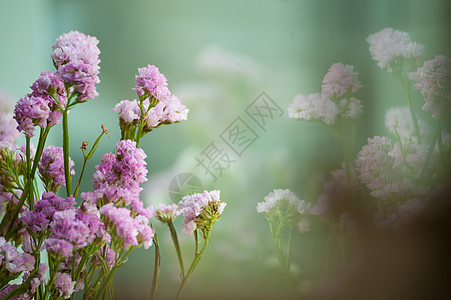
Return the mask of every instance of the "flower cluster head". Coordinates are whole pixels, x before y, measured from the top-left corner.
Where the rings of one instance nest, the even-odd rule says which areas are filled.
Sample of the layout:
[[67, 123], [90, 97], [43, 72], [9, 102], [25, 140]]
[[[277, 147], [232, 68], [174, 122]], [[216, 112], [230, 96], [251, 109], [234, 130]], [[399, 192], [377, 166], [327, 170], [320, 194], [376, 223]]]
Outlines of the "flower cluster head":
[[431, 111], [433, 118], [438, 119], [443, 111], [451, 111], [451, 60], [445, 56], [439, 55], [434, 58], [434, 59], [426, 61], [423, 66], [419, 68], [416, 72], [409, 73], [409, 79], [416, 81], [415, 88], [420, 90], [424, 98], [425, 103], [422, 109], [426, 111]]
[[[115, 207], [112, 202], [101, 207], [100, 212], [105, 218], [105, 225], [110, 233], [112, 231], [113, 245], [115, 239], [120, 241], [119, 247], [123, 247], [128, 250], [130, 246], [138, 247], [144, 244], [144, 248], [147, 249], [152, 245], [152, 240], [154, 236], [154, 233], [152, 229], [149, 225], [149, 220], [146, 216], [138, 214], [133, 218], [130, 210], [124, 207]], [[113, 246], [113, 250], [119, 250], [114, 247]]]
[[310, 221], [307, 216], [310, 214], [310, 205], [303, 200], [299, 200], [294, 193], [287, 189], [276, 189], [264, 198], [264, 201], [257, 204], [257, 213], [264, 213], [270, 223], [280, 227], [280, 228], [297, 226], [301, 233], [310, 230]]
[[[64, 159], [63, 150], [61, 147], [49, 146], [44, 149], [40, 160], [38, 166], [39, 172], [47, 190], [57, 191], [61, 185], [65, 186]], [[74, 175], [75, 171], [73, 170], [74, 162], [69, 158], [70, 175]]]
[[220, 201], [220, 191], [216, 190], [210, 191], [205, 191], [202, 193], [197, 193], [190, 195], [184, 196], [178, 205], [178, 208], [181, 214], [185, 217], [183, 227], [184, 225], [183, 231], [186, 233], [192, 233], [197, 229], [201, 230], [204, 238], [208, 236], [214, 223], [219, 219], [227, 203]]
[[6, 239], [4, 237], [0, 237], [0, 274], [2, 275], [2, 279], [14, 274], [16, 274], [25, 271], [32, 271], [34, 268], [35, 260], [34, 256], [27, 253], [20, 253], [17, 248], [7, 243]]
[[321, 97], [321, 95], [316, 93], [306, 96], [299, 94], [295, 96], [293, 104], [288, 105], [288, 112], [289, 118], [302, 119], [307, 121], [314, 120], [323, 122], [326, 124], [333, 124], [335, 121], [337, 116], [340, 112], [338, 106], [329, 99]]
[[19, 100], [15, 107], [14, 113], [14, 117], [18, 124], [17, 130], [25, 133], [28, 138], [34, 136], [34, 127], [39, 126], [43, 128], [53, 126], [58, 124], [62, 116], [61, 110], [65, 108], [67, 103], [67, 96], [64, 83], [55, 73], [47, 72], [43, 72], [37, 80], [31, 85], [32, 93]]
[[70, 257], [73, 249], [80, 249], [95, 242], [102, 243], [109, 240], [109, 235], [104, 231], [105, 227], [100, 218], [99, 212], [86, 212], [79, 208], [76, 210], [73, 208], [62, 211], [56, 211], [53, 215], [53, 220], [50, 224], [50, 233], [49, 238], [45, 240], [44, 245], [50, 255], [58, 257]]
[[323, 97], [331, 99], [340, 99], [347, 98], [351, 95], [355, 93], [361, 86], [358, 77], [358, 73], [354, 71], [354, 66], [350, 65], [345, 65], [341, 63], [333, 63], [326, 74], [323, 79], [322, 94]]
[[340, 63], [333, 63], [323, 79], [322, 94], [315, 93], [307, 96], [299, 94], [295, 96], [293, 103], [288, 106], [288, 114], [290, 118], [301, 119], [308, 121], [318, 121], [327, 125], [332, 125], [337, 121], [338, 117], [352, 119], [358, 119], [362, 113], [362, 106], [359, 100], [352, 96], [361, 86], [357, 74], [354, 70], [353, 66]]
[[67, 299], [74, 293], [75, 289], [76, 282], [72, 280], [71, 275], [70, 275], [66, 273], [57, 272], [54, 284], [55, 287], [58, 292], [58, 296]]
[[123, 201], [128, 204], [139, 201], [139, 194], [142, 189], [139, 185], [147, 180], [146, 176], [147, 172], [145, 159], [146, 155], [142, 149], [136, 147], [136, 142], [129, 140], [121, 140], [116, 145], [116, 154], [110, 153], [104, 154], [99, 165], [96, 166], [96, 172], [93, 176], [93, 180], [94, 192], [82, 193], [81, 197], [89, 202], [94, 203], [100, 202], [105, 203]]
[[33, 210], [23, 212], [21, 220], [24, 225], [30, 232], [35, 233], [41, 232], [45, 231], [53, 220], [53, 215], [58, 211], [64, 211], [69, 210], [73, 208], [75, 204], [75, 200], [72, 196], [67, 198], [67, 199], [59, 197], [52, 192], [44, 192], [42, 195], [42, 199], [35, 203]]
[[138, 68], [138, 75], [136, 75], [136, 87], [133, 89], [142, 99], [150, 97], [150, 96], [160, 101], [163, 101], [168, 99], [170, 95], [170, 92], [167, 86], [167, 80], [165, 76], [159, 71], [158, 67], [151, 65], [146, 66], [148, 67]]
[[355, 162], [358, 177], [362, 183], [366, 185], [370, 192], [371, 196], [383, 200], [388, 200], [394, 197], [401, 199], [413, 196], [425, 195], [425, 191], [423, 187], [419, 186], [415, 186], [408, 172], [404, 167], [404, 161], [408, 167], [416, 170], [421, 169], [422, 163], [426, 154], [426, 148], [423, 147], [417, 148], [415, 153], [411, 153], [404, 158], [402, 153], [393, 146], [389, 138], [376, 136], [372, 139], [368, 137], [368, 144], [362, 147]]
[[168, 205], [162, 203], [161, 202], [155, 210], [154, 208], [154, 215], [160, 222], [167, 223], [173, 222], [173, 221], [176, 217], [180, 215], [180, 212], [177, 205], [176, 204]]
[[[145, 99], [142, 104], [143, 108], [143, 112], [145, 115], [145, 126], [144, 131], [150, 131], [163, 124], [170, 124], [186, 120], [189, 110], [185, 105], [181, 104], [180, 100], [175, 95], [171, 95], [164, 101], [159, 102], [151, 108], [149, 99]], [[140, 105], [137, 100], [129, 101], [131, 100], [121, 100], [113, 109], [113, 111], [117, 112], [120, 120], [120, 126], [123, 131], [128, 129], [132, 126], [137, 124], [143, 115], [141, 111]]]
[[370, 45], [369, 50], [373, 59], [377, 61], [380, 68], [390, 72], [402, 67], [403, 62], [406, 61], [414, 65], [416, 65], [423, 55], [423, 46], [411, 41], [408, 33], [397, 30], [393, 30], [392, 28], [386, 28], [378, 32], [368, 36], [367, 41]]
[[176, 96], [172, 95], [165, 101], [160, 102], [155, 106], [150, 109], [147, 115], [146, 122], [146, 126], [145, 130], [149, 131], [163, 124], [170, 124], [178, 122], [187, 119], [187, 117], [189, 110], [185, 105], [181, 104], [180, 100]]
[[56, 39], [56, 43], [52, 46], [53, 50], [51, 56], [55, 66], [57, 76], [66, 84], [74, 88], [78, 95], [77, 100], [80, 102], [95, 98], [98, 94], [95, 85], [100, 82], [98, 75], [100, 67], [99, 66], [100, 61], [99, 57], [100, 51], [97, 46], [99, 42], [97, 38], [75, 31], [68, 32], [70, 33], [63, 34]]

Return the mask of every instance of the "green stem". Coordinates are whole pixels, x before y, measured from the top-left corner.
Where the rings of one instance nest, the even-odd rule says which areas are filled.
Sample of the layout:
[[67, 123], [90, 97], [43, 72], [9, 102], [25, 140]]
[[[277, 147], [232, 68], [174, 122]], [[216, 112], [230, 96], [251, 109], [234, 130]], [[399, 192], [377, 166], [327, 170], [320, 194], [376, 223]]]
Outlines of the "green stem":
[[169, 228], [174, 246], [177, 254], [178, 259], [182, 274], [182, 278], [184, 278], [185, 274], [183, 258], [179, 243], [176, 230], [175, 229], [173, 225], [172, 221], [171, 221], [167, 223], [167, 224]]
[[63, 132], [63, 143], [64, 165], [65, 179], [66, 185], [66, 193], [68, 198], [71, 194], [71, 179], [69, 163], [69, 142], [68, 121], [68, 113], [67, 109], [63, 111], [63, 120], [62, 124]]
[[403, 81], [403, 87], [406, 94], [408, 106], [412, 122], [414, 129], [415, 135], [417, 138], [418, 144], [422, 144], [421, 143], [419, 128], [418, 122], [413, 106], [410, 93], [410, 87], [407, 80], [408, 79], [404, 80]]
[[27, 170], [27, 184], [29, 184], [31, 188], [28, 189], [28, 205], [30, 210], [32, 210], [34, 205], [33, 189], [32, 187], [33, 177], [29, 177], [31, 176], [31, 145], [30, 138], [26, 136], [26, 154], [27, 166], [26, 164]]
[[46, 298], [51, 296], [50, 292], [52, 288], [54, 282], [56, 278], [56, 274], [58, 270], [59, 266], [61, 262], [59, 259], [55, 265], [54, 263], [54, 265], [50, 263], [51, 260], [49, 256], [49, 266], [51, 267], [50, 274], [50, 278], [46, 287], [45, 292], [43, 299], [49, 299], [51, 298]]
[[76, 189], [73, 196], [74, 196], [75, 200], [77, 198], [79, 191], [79, 190], [82, 180], [85, 170], [87, 164], [87, 160], [85, 157], [84, 160], [81, 172]]
[[[29, 195], [29, 190], [33, 188], [33, 180], [27, 180], [27, 183], [25, 184], [25, 188], [19, 200], [19, 202], [11, 216], [11, 218], [4, 217], [0, 225], [1, 231], [3, 233], [6, 225], [9, 223], [14, 224], [26, 200]], [[35, 173], [41, 156], [44, 148], [47, 136], [50, 130], [50, 126], [45, 128], [41, 128], [39, 140], [38, 145], [30, 174], [29, 178], [34, 178]], [[14, 230], [14, 226], [8, 226], [7, 232], [4, 236], [8, 241], [11, 234]]]
[[[271, 223], [270, 224], [270, 229], [274, 244], [276, 249], [276, 253], [281, 267], [288, 285], [290, 289], [290, 291], [294, 291], [294, 289], [292, 283], [290, 272], [290, 259], [289, 255], [286, 260], [284, 256], [283, 245], [283, 240], [280, 228], [277, 226], [276, 231], [273, 227]], [[291, 238], [290, 236], [289, 247], [291, 247]], [[290, 252], [289, 250], [288, 253]]]
[[160, 263], [161, 259], [160, 246], [156, 233], [155, 234], [153, 238], [153, 239], [155, 247], [155, 255], [154, 268], [152, 284], [151, 290], [151, 294], [150, 298], [151, 300], [155, 300], [156, 298], [156, 294], [158, 286], [158, 282], [160, 271]]
[[180, 287], [176, 296], [175, 300], [179, 299], [181, 293], [187, 282], [187, 281], [197, 265], [201, 258], [208, 244], [210, 237], [210, 231], [209, 231], [206, 236], [204, 242], [204, 244], [200, 252], [196, 254], [185, 277], [183, 277]]
[[108, 284], [111, 280], [114, 274], [118, 267], [118, 266], [119, 265], [115, 264], [108, 275], [108, 276], [104, 281], [95, 298], [96, 300], [100, 299], [100, 298], [104, 293]]
[[196, 230], [194, 231], [195, 245], [195, 255], [197, 255], [199, 251], [199, 246], [198, 231]]

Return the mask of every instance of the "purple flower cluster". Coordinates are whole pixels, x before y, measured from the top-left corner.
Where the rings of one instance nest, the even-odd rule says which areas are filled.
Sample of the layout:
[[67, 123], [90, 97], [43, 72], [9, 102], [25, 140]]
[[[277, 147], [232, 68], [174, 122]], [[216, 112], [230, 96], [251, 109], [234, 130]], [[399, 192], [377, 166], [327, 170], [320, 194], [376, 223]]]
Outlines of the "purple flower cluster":
[[72, 280], [71, 276], [69, 274], [57, 272], [55, 282], [54, 280], [54, 285], [57, 290], [58, 290], [59, 296], [65, 299], [68, 299], [74, 293], [75, 289], [76, 282]]
[[82, 193], [81, 197], [88, 202], [95, 203], [99, 200], [105, 203], [123, 201], [127, 204], [139, 201], [139, 194], [142, 189], [139, 185], [147, 180], [146, 175], [148, 171], [145, 166], [147, 163], [143, 160], [147, 157], [142, 149], [136, 147], [136, 142], [129, 140], [121, 140], [116, 145], [116, 154], [110, 153], [103, 155], [100, 164], [96, 166], [96, 172], [93, 176], [94, 192]]
[[72, 209], [76, 203], [74, 198], [72, 196], [65, 199], [60, 197], [56, 195], [52, 192], [44, 192], [42, 195], [42, 199], [37, 202], [34, 206], [34, 209], [30, 211], [25, 211], [22, 215], [21, 221], [28, 230], [32, 232], [42, 232], [46, 230], [53, 219], [54, 214], [58, 211], [64, 211]]
[[415, 87], [420, 90], [426, 102], [422, 108], [423, 110], [432, 112], [433, 118], [438, 119], [443, 111], [451, 111], [451, 60], [445, 56], [439, 55], [434, 58], [434, 59], [426, 61], [423, 66], [419, 68], [416, 72], [409, 73], [409, 79], [416, 81]]
[[49, 238], [45, 240], [44, 245], [48, 252], [52, 255], [63, 257], [71, 256], [72, 250], [82, 248], [97, 241], [103, 242], [108, 241], [110, 237], [106, 232], [98, 211], [96, 212], [86, 212], [79, 208], [78, 210], [70, 209], [62, 211], [58, 211], [53, 214], [53, 220], [50, 224], [50, 233]]
[[[41, 159], [38, 164], [39, 172], [44, 182], [52, 184], [58, 187], [66, 184], [65, 180], [64, 165], [64, 159], [63, 150], [61, 147], [49, 146], [43, 150]], [[75, 172], [72, 167], [74, 166], [74, 162], [69, 157], [69, 162], [70, 174], [74, 176]]]
[[101, 207], [100, 212], [105, 218], [105, 223], [107, 228], [113, 235], [113, 239], [117, 238], [123, 243], [123, 247], [127, 249], [131, 246], [137, 246], [144, 245], [145, 250], [152, 245], [152, 240], [154, 233], [152, 229], [149, 225], [149, 219], [143, 215], [137, 215], [136, 217], [132, 217], [129, 209], [122, 207], [118, 208], [113, 205], [112, 202]]
[[199, 227], [201, 227], [205, 224], [201, 224], [201, 222], [207, 221], [215, 221], [222, 213], [227, 203], [220, 201], [220, 190], [215, 190], [210, 192], [206, 191], [202, 193], [197, 193], [183, 197], [178, 206], [180, 213], [185, 217], [183, 226], [184, 226], [183, 231], [187, 233], [191, 233]]
[[[47, 72], [43, 72], [37, 80], [33, 84], [31, 88], [33, 92], [20, 99], [16, 105], [14, 112], [15, 116], [14, 117], [18, 124], [17, 129], [21, 132], [23, 131], [28, 138], [34, 136], [34, 127], [39, 126], [43, 128], [57, 125], [60, 121], [62, 114], [60, 110], [60, 105], [63, 109], [66, 105], [67, 97], [63, 82], [53, 73]], [[58, 100], [58, 102], [51, 96], [54, 95]]]
[[[32, 278], [30, 282], [31, 286], [30, 292], [33, 294], [37, 291], [35, 290], [40, 286], [38, 285], [44, 284], [46, 280], [45, 275], [49, 270], [49, 266], [48, 265], [44, 263], [40, 263], [38, 267], [38, 272], [36, 277]], [[28, 273], [24, 275], [24, 280], [26, 280], [30, 274], [31, 273]]]
[[96, 90], [95, 84], [100, 82], [98, 75], [100, 67], [99, 66], [100, 61], [99, 57], [100, 51], [97, 46], [99, 41], [94, 37], [76, 31], [72, 31], [58, 37], [53, 47], [53, 51], [51, 55], [56, 69], [57, 76], [70, 86], [73, 86], [78, 95], [77, 101], [82, 102], [99, 96]]
[[133, 90], [142, 98], [146, 98], [151, 96], [160, 101], [163, 101], [168, 99], [170, 95], [170, 92], [167, 86], [167, 80], [165, 76], [159, 72], [159, 68], [153, 65], [148, 65], [147, 67], [139, 68], [138, 71], [138, 75], [136, 75], [136, 86]]
[[27, 253], [20, 253], [17, 248], [7, 243], [4, 237], [0, 237], [0, 272], [2, 276], [7, 275], [4, 270], [6, 270], [8, 274], [12, 274], [19, 273], [25, 271], [31, 271], [34, 269], [35, 259], [33, 256]]

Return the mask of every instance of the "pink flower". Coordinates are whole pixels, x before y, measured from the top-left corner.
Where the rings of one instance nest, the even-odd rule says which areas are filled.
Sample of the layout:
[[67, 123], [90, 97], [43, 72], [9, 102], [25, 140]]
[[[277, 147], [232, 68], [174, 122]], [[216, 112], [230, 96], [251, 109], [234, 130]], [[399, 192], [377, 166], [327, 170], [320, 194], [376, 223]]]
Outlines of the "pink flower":
[[161, 203], [160, 203], [156, 209], [154, 211], [155, 217], [161, 222], [172, 222], [176, 217], [180, 215], [180, 212], [177, 205], [176, 204], [168, 205]]
[[164, 101], [168, 99], [170, 95], [170, 92], [167, 86], [167, 81], [166, 77], [162, 74], [156, 66], [152, 65], [148, 65], [147, 67], [139, 68], [138, 71], [138, 75], [136, 75], [136, 87], [133, 89], [140, 97], [145, 98], [151, 96], [160, 101]]
[[377, 61], [380, 68], [392, 72], [393, 68], [398, 68], [402, 63], [404, 58], [415, 65], [423, 55], [423, 46], [411, 41], [408, 33], [391, 29], [393, 28], [386, 28], [376, 33], [368, 36], [367, 41], [370, 45], [369, 50], [373, 59]]
[[99, 57], [100, 51], [97, 46], [99, 42], [97, 38], [75, 31], [70, 31], [69, 33], [61, 34], [56, 40], [55, 44], [52, 46], [53, 50], [51, 56], [57, 68], [69, 62], [79, 60], [94, 67], [95, 69], [99, 69], [98, 65], [100, 61]]
[[137, 101], [135, 100], [131, 101], [127, 100], [123, 100], [114, 106], [113, 111], [118, 112], [119, 116], [120, 119], [127, 124], [129, 124], [135, 121], [140, 119], [141, 113], [140, 108]]
[[191, 233], [198, 228], [200, 229], [211, 230], [211, 226], [221, 215], [227, 203], [219, 201], [220, 191], [215, 190], [210, 192], [205, 191], [201, 194], [197, 193], [183, 197], [178, 205], [178, 209], [185, 218], [184, 221], [184, 227], [183, 231], [187, 233]]
[[[63, 150], [62, 148], [53, 146], [48, 146], [43, 151], [41, 159], [38, 164], [39, 172], [42, 177], [44, 182], [49, 184], [53, 184], [57, 186], [65, 185], [64, 161]], [[69, 158], [70, 175], [74, 175], [75, 171], [73, 170], [74, 162]]]
[[118, 239], [123, 242], [123, 246], [126, 250], [131, 246], [136, 246], [144, 245], [145, 250], [152, 245], [152, 239], [154, 235], [153, 231], [150, 227], [148, 218], [143, 215], [139, 215], [133, 218], [129, 209], [122, 207], [116, 208], [112, 202], [101, 207], [100, 213], [105, 216], [105, 222], [107, 230], [111, 232], [113, 237]]
[[[287, 189], [276, 189], [264, 198], [265, 201], [257, 203], [257, 212], [265, 214], [269, 222], [275, 222], [279, 224], [285, 224], [289, 226], [297, 225], [300, 232], [308, 231], [310, 228], [310, 222], [307, 217], [310, 212], [310, 206], [303, 200], [299, 200], [294, 193]], [[280, 220], [280, 215], [283, 215], [284, 220]]]
[[146, 155], [141, 148], [136, 148], [136, 142], [129, 140], [121, 140], [116, 145], [116, 155], [112, 153], [106, 153], [102, 158], [100, 164], [96, 166], [96, 172], [93, 176], [93, 180], [94, 192], [82, 193], [82, 199], [92, 202], [96, 202], [98, 198], [105, 202], [116, 202], [122, 199], [127, 205], [135, 201], [139, 201], [139, 194], [142, 189], [139, 185], [146, 181], [147, 172], [145, 159]]
[[51, 56], [57, 69], [56, 73], [58, 77], [70, 86], [73, 86], [78, 95], [77, 100], [80, 102], [95, 98], [98, 94], [95, 85], [100, 82], [98, 77], [100, 60], [99, 57], [100, 51], [97, 46], [98, 40], [94, 37], [88, 36], [77, 31], [72, 31], [58, 37], [53, 47], [53, 51]]
[[63, 299], [68, 299], [74, 292], [74, 290], [76, 282], [72, 280], [71, 275], [64, 273], [57, 272], [55, 281], [54, 282], [54, 286], [57, 290], [59, 292], [59, 296], [65, 298]]
[[341, 63], [334, 63], [329, 69], [328, 73], [324, 76], [322, 90], [322, 96], [326, 98], [332, 99], [339, 99], [346, 98], [355, 93], [361, 86], [357, 74], [354, 70], [354, 66], [350, 65], [345, 65]]
[[68, 241], [64, 239], [56, 238], [47, 238], [44, 242], [44, 247], [51, 256], [55, 256], [61, 258], [72, 256], [72, 252], [74, 248], [74, 246]]
[[318, 94], [313, 94], [306, 96], [299, 94], [294, 99], [293, 104], [288, 106], [288, 112], [289, 118], [302, 119], [307, 121], [314, 120], [320, 121], [326, 124], [333, 124], [337, 116], [340, 112], [340, 110], [338, 106], [330, 100], [322, 97]]
[[451, 60], [444, 56], [440, 55], [431, 60], [426, 61], [423, 66], [419, 68], [416, 72], [409, 73], [409, 79], [416, 81], [415, 88], [420, 90], [424, 98], [425, 102], [422, 109], [426, 111], [431, 111], [433, 118], [438, 119], [443, 111], [451, 111]]

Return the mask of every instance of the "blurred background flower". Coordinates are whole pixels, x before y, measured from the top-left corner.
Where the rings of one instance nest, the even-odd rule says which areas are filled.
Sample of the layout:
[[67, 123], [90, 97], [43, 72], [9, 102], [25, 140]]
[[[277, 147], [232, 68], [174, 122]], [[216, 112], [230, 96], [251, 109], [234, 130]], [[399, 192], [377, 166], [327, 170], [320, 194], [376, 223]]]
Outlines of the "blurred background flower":
[[[0, 3], [0, 86], [14, 103], [29, 92], [29, 87], [42, 72], [53, 70], [50, 54], [56, 37], [73, 29], [96, 37], [100, 42], [100, 82], [97, 86], [98, 97], [82, 107], [72, 108], [69, 121], [71, 132], [71, 155], [77, 173], [84, 159], [79, 149], [83, 141], [94, 141], [99, 134], [102, 122], [110, 131], [111, 140], [103, 139], [85, 174], [92, 174], [103, 153], [112, 152], [120, 135], [117, 114], [111, 110], [120, 100], [136, 98], [133, 90], [137, 69], [149, 64], [157, 66], [167, 79], [169, 88], [189, 109], [188, 120], [173, 126], [163, 126], [149, 133], [140, 145], [147, 154], [148, 182], [144, 185], [143, 200], [149, 205], [175, 202], [168, 191], [172, 180], [182, 172], [195, 175], [205, 190], [221, 189], [221, 199], [228, 203], [227, 210], [215, 226], [210, 246], [184, 292], [186, 299], [209, 299], [213, 291], [216, 299], [273, 299], [285, 291], [285, 286], [275, 255], [267, 223], [254, 209], [272, 189], [289, 189], [302, 199], [313, 205], [322, 193], [322, 185], [330, 179], [330, 171], [340, 168], [342, 156], [339, 144], [325, 131], [313, 124], [289, 120], [286, 109], [296, 94], [310, 94], [320, 91], [323, 77], [334, 62], [353, 65], [362, 86], [356, 94], [364, 108], [356, 134], [354, 154], [366, 143], [368, 137], [388, 135], [389, 130], [384, 127], [385, 112], [389, 107], [405, 105], [403, 91], [399, 84], [372, 60], [366, 39], [368, 35], [389, 27], [408, 32], [412, 40], [424, 45], [424, 59], [429, 60], [440, 54], [450, 56], [451, 51], [449, 14], [451, 6], [448, 0], [353, 1], [281, 0], [182, 1], [116, 0], [19, 0]], [[322, 223], [312, 219], [311, 231], [295, 237], [293, 251], [294, 273], [304, 279], [303, 289], [322, 278], [326, 229]], [[133, 253], [115, 277], [117, 299], [147, 299], [150, 292], [153, 266], [153, 252], [142, 248]], [[163, 226], [155, 224], [162, 246], [162, 268], [159, 295], [162, 299], [173, 297], [179, 282], [176, 254], [171, 247], [170, 237]], [[263, 92], [283, 110], [261, 127], [246, 113], [246, 109]], [[228, 136], [238, 117], [250, 127], [254, 139], [244, 151], [233, 152], [221, 137]], [[216, 178], [204, 168], [206, 152], [221, 149], [220, 162], [211, 169]], [[61, 129], [52, 130], [49, 142], [61, 147]], [[192, 245], [191, 236], [183, 235], [180, 242], [187, 252]], [[86, 176], [80, 191], [93, 191], [90, 176]], [[413, 95], [417, 107], [421, 107], [421, 96], [419, 92]], [[182, 220], [178, 217], [174, 226], [182, 228]], [[0, 101], [2, 112], [8, 107]]]

